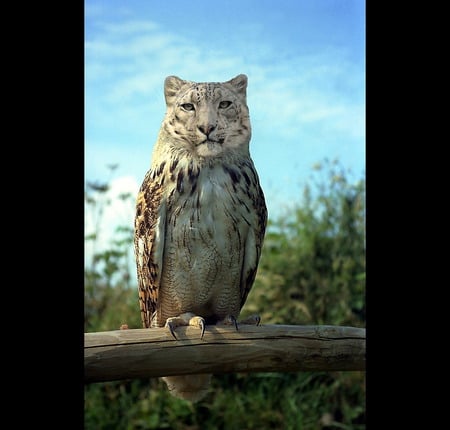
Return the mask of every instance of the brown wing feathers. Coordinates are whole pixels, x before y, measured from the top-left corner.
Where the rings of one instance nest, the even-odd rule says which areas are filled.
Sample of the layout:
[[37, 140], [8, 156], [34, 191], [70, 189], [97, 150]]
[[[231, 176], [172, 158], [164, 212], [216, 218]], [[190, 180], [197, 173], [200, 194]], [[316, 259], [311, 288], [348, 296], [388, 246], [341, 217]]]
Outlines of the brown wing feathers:
[[161, 262], [156, 261], [156, 248], [158, 245], [156, 242], [156, 228], [162, 189], [159, 183], [152, 180], [152, 175], [149, 171], [143, 182], [137, 198], [135, 225], [135, 251], [137, 264], [138, 286], [138, 290], [142, 324], [144, 328], [151, 327], [152, 316], [156, 309], [158, 298], [159, 283], [160, 277], [159, 273]]

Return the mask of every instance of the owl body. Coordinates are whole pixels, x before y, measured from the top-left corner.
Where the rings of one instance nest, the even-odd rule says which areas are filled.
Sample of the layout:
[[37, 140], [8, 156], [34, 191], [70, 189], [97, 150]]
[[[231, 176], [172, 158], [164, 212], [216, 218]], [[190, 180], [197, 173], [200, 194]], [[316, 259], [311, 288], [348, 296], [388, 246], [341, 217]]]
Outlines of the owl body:
[[[141, 314], [144, 327], [161, 327], [187, 313], [200, 317], [207, 324], [216, 324], [230, 317], [237, 319], [255, 279], [266, 225], [267, 213], [264, 197], [254, 165], [249, 153], [251, 131], [246, 98], [247, 79], [244, 74], [224, 83], [196, 83], [169, 76], [165, 82], [166, 114], [152, 156], [152, 163], [138, 194], [135, 224], [135, 245]], [[194, 399], [207, 392], [204, 386], [198, 387], [199, 377], [164, 377], [173, 394], [185, 398]], [[209, 384], [209, 375], [205, 375], [205, 384]], [[189, 380], [196, 382], [189, 388]]]

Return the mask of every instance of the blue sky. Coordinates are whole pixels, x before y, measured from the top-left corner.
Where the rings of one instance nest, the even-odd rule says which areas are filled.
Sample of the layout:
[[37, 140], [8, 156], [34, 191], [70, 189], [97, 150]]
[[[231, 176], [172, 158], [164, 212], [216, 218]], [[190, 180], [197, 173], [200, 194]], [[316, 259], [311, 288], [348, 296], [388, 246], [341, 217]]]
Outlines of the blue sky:
[[323, 160], [336, 158], [350, 171], [349, 178], [360, 179], [365, 173], [365, 0], [189, 0], [148, 0], [114, 1], [85, 0], [85, 181], [104, 181], [111, 177], [107, 165], [118, 163], [114, 181], [118, 189], [136, 192], [150, 164], [151, 151], [165, 112], [163, 82], [166, 76], [173, 75], [192, 81], [225, 81], [241, 73], [248, 75], [248, 101], [252, 126], [251, 154], [257, 168], [266, 198], [270, 216], [277, 214], [280, 208], [299, 199], [303, 185], [310, 175], [314, 164]]

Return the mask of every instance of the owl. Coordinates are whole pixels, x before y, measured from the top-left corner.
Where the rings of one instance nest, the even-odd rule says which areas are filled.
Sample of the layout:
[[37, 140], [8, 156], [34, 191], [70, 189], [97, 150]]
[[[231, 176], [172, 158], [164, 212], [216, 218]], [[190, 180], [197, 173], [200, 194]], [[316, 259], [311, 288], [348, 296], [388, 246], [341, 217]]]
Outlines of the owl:
[[[267, 219], [267, 208], [257, 173], [249, 151], [251, 129], [247, 99], [247, 76], [242, 74], [226, 82], [191, 82], [172, 75], [164, 80], [166, 111], [152, 155], [150, 168], [146, 174], [137, 196], [134, 245], [137, 268], [139, 302], [143, 327], [166, 327], [175, 339], [177, 326], [188, 325], [198, 327], [201, 338], [208, 325], [231, 324], [238, 328], [237, 320], [254, 282], [261, 254]], [[163, 377], [172, 395], [197, 402], [208, 393], [211, 374]], [[245, 323], [260, 323], [256, 315]]]

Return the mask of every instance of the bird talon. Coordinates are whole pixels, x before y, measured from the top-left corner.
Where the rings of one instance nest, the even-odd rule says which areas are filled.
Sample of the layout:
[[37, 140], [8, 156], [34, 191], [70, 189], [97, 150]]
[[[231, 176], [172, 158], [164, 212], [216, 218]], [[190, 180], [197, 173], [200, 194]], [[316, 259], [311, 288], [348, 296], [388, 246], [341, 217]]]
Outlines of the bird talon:
[[245, 319], [240, 321], [240, 324], [252, 325], [259, 326], [261, 321], [261, 317], [259, 315], [255, 314], [248, 317]]
[[259, 315], [255, 317], [256, 322], [256, 326], [259, 326], [261, 321], [261, 317]]
[[230, 325], [234, 325], [237, 332], [238, 330], [238, 323], [236, 318], [232, 315], [227, 315], [223, 320], [219, 322], [219, 324]]
[[166, 327], [169, 328], [170, 332], [174, 338], [176, 341], [177, 339], [177, 337], [176, 337], [173, 324], [170, 322], [166, 322]]
[[237, 332], [238, 330], [238, 324], [237, 319], [233, 316], [231, 316], [232, 322], [234, 323], [236, 330]]
[[201, 320], [200, 320], [198, 324], [199, 324], [199, 328], [201, 329], [201, 335], [200, 339], [203, 339], [204, 334], [205, 330], [205, 323], [203, 319]]

